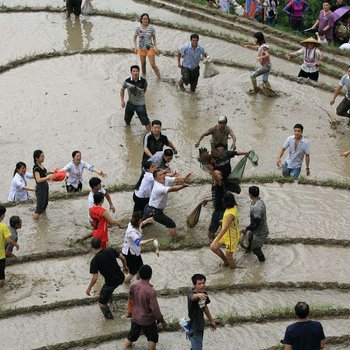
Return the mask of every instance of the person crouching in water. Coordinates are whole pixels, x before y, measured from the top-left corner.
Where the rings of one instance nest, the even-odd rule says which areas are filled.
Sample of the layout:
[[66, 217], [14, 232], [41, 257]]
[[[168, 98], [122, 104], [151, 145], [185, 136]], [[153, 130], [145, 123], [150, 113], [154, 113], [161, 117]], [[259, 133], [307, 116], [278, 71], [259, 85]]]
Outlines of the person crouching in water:
[[300, 68], [300, 73], [299, 71], [298, 77], [308, 78], [315, 81], [318, 81], [319, 73], [319, 68], [320, 62], [323, 57], [322, 53], [318, 48], [322, 44], [312, 38], [307, 39], [300, 42], [304, 47], [295, 52], [287, 54], [288, 61], [292, 57], [300, 55], [304, 55], [304, 59], [303, 63]]
[[261, 75], [263, 76], [262, 79], [263, 83], [267, 88], [271, 90], [271, 86], [268, 80], [269, 75], [271, 68], [271, 62], [269, 52], [269, 48], [265, 40], [263, 32], [255, 32], [253, 36], [253, 40], [255, 44], [254, 46], [244, 42], [240, 43], [241, 47], [253, 49], [258, 51], [258, 56], [256, 60], [260, 63], [262, 67], [251, 73], [250, 77], [252, 82], [253, 88], [255, 93], [258, 93], [259, 89], [258, 87], [256, 78]]
[[[235, 261], [233, 257], [233, 254], [236, 250], [240, 237], [240, 233], [238, 227], [238, 215], [237, 204], [234, 195], [229, 192], [224, 195], [224, 205], [226, 209], [223, 216], [222, 227], [220, 232], [211, 244], [210, 249], [217, 255], [221, 258], [223, 262], [223, 266], [228, 266], [232, 269], [235, 268]], [[226, 254], [222, 253], [221, 246], [225, 244], [226, 250]]]

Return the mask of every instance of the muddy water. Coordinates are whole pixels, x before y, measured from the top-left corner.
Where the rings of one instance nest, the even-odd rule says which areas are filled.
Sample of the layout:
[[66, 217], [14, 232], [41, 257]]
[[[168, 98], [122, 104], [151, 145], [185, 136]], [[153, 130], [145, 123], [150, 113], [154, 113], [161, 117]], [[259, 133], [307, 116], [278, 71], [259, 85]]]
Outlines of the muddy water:
[[[261, 324], [247, 324], [240, 326], [226, 326], [217, 330], [214, 334], [207, 328], [204, 333], [204, 347], [208, 349], [237, 350], [243, 349], [252, 350], [263, 349], [272, 346], [277, 345], [284, 335], [285, 329], [292, 322], [284, 322]], [[190, 345], [184, 334], [180, 332], [160, 334], [158, 350], [172, 350], [189, 348]], [[342, 320], [322, 320], [323, 327], [326, 335], [333, 336], [339, 336], [347, 333], [350, 325], [350, 321], [346, 319]], [[96, 346], [90, 346], [89, 349], [94, 349], [105, 350], [113, 348], [121, 349], [124, 342], [120, 341], [110, 342]], [[145, 349], [146, 344], [146, 340], [143, 336], [134, 346], [133, 349], [138, 350]]]
[[[106, 183], [133, 182], [138, 178], [142, 146], [141, 142], [144, 130], [135, 117], [130, 129], [124, 126], [123, 111], [119, 104], [119, 88], [123, 79], [127, 77], [129, 64], [138, 62], [135, 55], [77, 55], [77, 56], [32, 63], [6, 73], [0, 77], [1, 84], [0, 91], [3, 97], [0, 103], [2, 113], [1, 143], [4, 154], [12, 154], [4, 160], [0, 171], [2, 188], [6, 189], [10, 182], [14, 164], [21, 159], [31, 166], [31, 151], [39, 147], [45, 151], [47, 168], [63, 167], [69, 160], [72, 150], [78, 148], [83, 152], [83, 157], [109, 174]], [[275, 165], [276, 156], [286, 138], [291, 132], [291, 126], [300, 121], [304, 124], [305, 136], [310, 139], [312, 149], [317, 150], [317, 155], [311, 157], [311, 173], [318, 177], [346, 177], [350, 172], [350, 163], [337, 156], [339, 150], [349, 147], [349, 126], [339, 125], [339, 131], [331, 130], [325, 112], [315, 106], [325, 106], [330, 95], [320, 91], [314, 96], [314, 88], [291, 83], [287, 84], [281, 79], [272, 78], [272, 82], [278, 91], [284, 91], [282, 99], [265, 99], [260, 96], [247, 96], [245, 92], [249, 89], [248, 72], [235, 69], [220, 68], [221, 74], [207, 81], [200, 80], [196, 97], [179, 92], [173, 85], [164, 82], [156, 83], [152, 74], [146, 102], [151, 119], [158, 118], [164, 122], [164, 131], [177, 147], [180, 155], [173, 161], [175, 170], [185, 171], [192, 170], [202, 176], [196, 158], [195, 141], [206, 128], [216, 123], [217, 115], [226, 114], [237, 136], [237, 144], [240, 149], [256, 149], [260, 157], [260, 167], [251, 169], [247, 173], [277, 172]], [[161, 70], [171, 77], [176, 78], [178, 74], [174, 59], [159, 57], [158, 63]], [[21, 104], [13, 98], [21, 85]], [[4, 200], [8, 194], [2, 192], [0, 199]], [[39, 141], [36, 130], [41, 130]], [[60, 185], [54, 184], [53, 189], [59, 189]], [[208, 146], [208, 139], [201, 144]], [[216, 106], [211, 102], [214, 95]], [[293, 104], [288, 103], [293, 95]], [[232, 111], [232, 100], [236, 109]], [[333, 156], [328, 155], [331, 149]]]
[[[233, 271], [219, 267], [219, 260], [206, 248], [196, 250], [167, 252], [162, 253], [159, 258], [153, 253], [144, 253], [144, 262], [150, 264], [154, 270], [154, 276], [153, 283], [157, 289], [169, 288], [174, 289], [187, 285], [192, 275], [197, 272], [202, 272], [206, 274], [209, 284], [222, 283], [245, 283], [301, 281], [320, 281], [349, 282], [349, 269], [350, 259], [347, 248], [310, 247], [299, 244], [294, 246], [266, 246], [264, 250], [267, 260], [265, 264], [259, 264], [255, 256], [244, 254], [240, 251], [236, 254], [237, 258], [238, 268]], [[8, 268], [9, 281], [0, 300], [2, 305], [11, 305], [24, 306], [47, 303], [75, 298], [83, 298], [85, 289], [89, 281], [89, 263], [92, 256], [85, 255], [68, 258], [52, 259], [43, 261], [28, 263], [24, 265], [15, 265]], [[121, 286], [120, 291], [126, 291]]]
[[[115, 321], [104, 321], [96, 304], [63, 310], [10, 317], [11, 329], [20, 330], [21, 337], [16, 343], [19, 348], [24, 348], [24, 343], [30, 348], [90, 337], [96, 335], [108, 334], [117, 331], [128, 330], [129, 322], [119, 316], [126, 312], [126, 302], [122, 301], [115, 302], [116, 312]], [[242, 316], [249, 316], [253, 313], [266, 312], [269, 308], [289, 306], [299, 300], [307, 300], [315, 308], [319, 305], [327, 305], [349, 307], [350, 303], [349, 293], [328, 290], [320, 291], [310, 291], [294, 290], [282, 292], [268, 290], [257, 292], [246, 292], [234, 294], [218, 293], [210, 293], [211, 302], [210, 309], [213, 316], [230, 312]], [[187, 308], [186, 297], [166, 298], [159, 297], [159, 305], [166, 320], [179, 319], [187, 314]], [[10, 320], [0, 320], [0, 328], [6, 331]], [[14, 344], [12, 339], [7, 339], [2, 345], [13, 349]], [[36, 337], [29, 336], [39, 329]], [[50, 329], [58, 329], [53, 335]], [[90, 321], [81, 323], [82, 319]], [[224, 305], [221, 300], [225, 300]]]
[[[270, 238], [299, 237], [334, 239], [350, 239], [349, 231], [345, 229], [350, 208], [343, 206], [348, 199], [348, 191], [293, 184], [267, 184], [260, 186], [261, 194], [267, 206]], [[16, 254], [20, 256], [34, 253], [66, 249], [70, 247], [79, 247], [79, 245], [70, 246], [70, 241], [91, 231], [87, 217], [88, 205], [86, 196], [78, 199], [54, 201], [50, 201], [46, 216], [37, 223], [31, 219], [32, 211], [36, 205], [30, 204], [8, 208], [7, 217], [18, 215], [22, 218], [23, 226], [19, 232], [21, 249]], [[195, 239], [206, 241], [206, 233], [210, 221], [212, 209], [210, 205], [202, 208], [202, 212], [199, 222], [195, 228], [191, 230], [187, 228], [185, 221], [189, 211], [204, 198], [210, 194], [210, 185], [192, 187], [178, 193], [174, 193], [169, 196], [169, 204], [166, 212], [176, 221], [179, 234], [186, 236], [194, 235]], [[117, 209], [116, 218], [127, 218], [132, 210], [132, 192], [123, 192], [110, 194]], [[249, 185], [243, 184], [242, 189], [242, 194], [237, 196], [241, 227], [248, 225], [250, 201], [247, 194]], [[157, 224], [144, 230], [145, 238], [154, 235], [158, 237], [167, 237], [166, 229]], [[124, 236], [124, 229], [110, 228], [110, 242], [120, 244]], [[332, 206], [328, 206], [331, 201]]]

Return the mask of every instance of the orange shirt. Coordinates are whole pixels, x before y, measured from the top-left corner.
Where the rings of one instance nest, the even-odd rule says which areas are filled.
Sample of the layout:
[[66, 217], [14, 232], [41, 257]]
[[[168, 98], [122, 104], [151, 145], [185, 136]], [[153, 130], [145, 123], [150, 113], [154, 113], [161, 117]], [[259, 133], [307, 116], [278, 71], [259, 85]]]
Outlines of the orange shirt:
[[108, 240], [108, 226], [107, 222], [103, 216], [102, 216], [106, 209], [102, 207], [96, 206], [94, 205], [90, 210], [90, 217], [91, 217], [94, 229], [93, 233], [93, 237], [100, 238], [102, 244], [102, 248], [106, 248], [106, 247]]

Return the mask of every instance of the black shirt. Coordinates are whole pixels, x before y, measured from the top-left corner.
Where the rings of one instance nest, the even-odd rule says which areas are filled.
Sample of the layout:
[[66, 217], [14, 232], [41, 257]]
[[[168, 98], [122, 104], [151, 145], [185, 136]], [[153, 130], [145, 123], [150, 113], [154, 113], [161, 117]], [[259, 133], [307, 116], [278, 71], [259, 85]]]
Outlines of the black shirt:
[[224, 180], [226, 180], [227, 179], [231, 172], [231, 168], [230, 159], [236, 156], [236, 151], [233, 151], [227, 150], [224, 155], [217, 159], [216, 163], [215, 164], [214, 169], [217, 170], [221, 171]]
[[[169, 142], [167, 136], [160, 134], [158, 139], [156, 139], [152, 132], [150, 132], [145, 135], [144, 140], [144, 147], [147, 147], [152, 154], [152, 155], [159, 151], [163, 151], [164, 146], [168, 146]], [[146, 160], [150, 158], [146, 153], [143, 153], [143, 160]]]
[[[204, 317], [203, 313], [204, 307], [201, 308], [199, 302], [201, 301], [199, 300], [192, 301], [192, 296], [197, 293], [193, 289], [189, 292], [188, 297], [188, 316], [190, 320], [190, 327], [191, 331], [203, 331], [204, 329], [205, 324]], [[207, 298], [205, 302], [205, 305], [209, 304], [210, 300], [206, 292], [204, 292], [207, 296]]]
[[292, 345], [293, 350], [320, 350], [320, 343], [325, 337], [322, 326], [320, 322], [310, 320], [305, 322], [297, 322], [293, 324], [288, 326], [286, 330], [284, 339], [284, 343], [288, 345]]
[[122, 283], [125, 277], [118, 264], [116, 259], [118, 258], [120, 253], [114, 249], [110, 247], [100, 250], [94, 257], [91, 261], [90, 266], [90, 274], [97, 274], [99, 271], [105, 279], [105, 283], [110, 286], [118, 285]]
[[47, 176], [47, 172], [46, 168], [42, 168], [36, 164], [34, 164], [33, 169], [33, 175], [35, 180], [35, 172], [39, 172], [40, 178], [43, 178]]

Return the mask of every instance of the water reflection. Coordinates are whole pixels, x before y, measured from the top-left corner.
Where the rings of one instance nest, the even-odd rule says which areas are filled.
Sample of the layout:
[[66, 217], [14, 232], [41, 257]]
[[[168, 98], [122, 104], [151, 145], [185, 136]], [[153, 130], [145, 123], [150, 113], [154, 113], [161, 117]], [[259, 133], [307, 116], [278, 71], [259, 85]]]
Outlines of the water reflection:
[[92, 22], [85, 20], [85, 19], [81, 21], [80, 18], [67, 18], [66, 22], [66, 26], [67, 38], [64, 43], [66, 50], [80, 50], [89, 48], [90, 44], [93, 40], [92, 32], [93, 24]]

